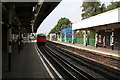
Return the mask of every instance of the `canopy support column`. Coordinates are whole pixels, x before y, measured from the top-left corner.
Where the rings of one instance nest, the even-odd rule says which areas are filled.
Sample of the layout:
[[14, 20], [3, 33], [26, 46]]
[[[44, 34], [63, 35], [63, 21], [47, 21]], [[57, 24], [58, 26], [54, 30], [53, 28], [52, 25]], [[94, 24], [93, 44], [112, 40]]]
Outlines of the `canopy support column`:
[[72, 42], [74, 45], [74, 35], [75, 33], [74, 32], [76, 31], [72, 30]]
[[15, 5], [11, 4], [8, 6], [10, 7], [9, 12], [9, 19], [8, 32], [8, 71], [11, 71], [11, 61], [12, 47], [12, 22], [13, 10], [14, 6]]
[[84, 38], [84, 45], [87, 46], [87, 31], [85, 31]]
[[95, 37], [95, 46], [97, 49], [98, 45], [98, 32], [96, 32]]
[[112, 50], [114, 50], [114, 29], [112, 29], [112, 33], [110, 43]]

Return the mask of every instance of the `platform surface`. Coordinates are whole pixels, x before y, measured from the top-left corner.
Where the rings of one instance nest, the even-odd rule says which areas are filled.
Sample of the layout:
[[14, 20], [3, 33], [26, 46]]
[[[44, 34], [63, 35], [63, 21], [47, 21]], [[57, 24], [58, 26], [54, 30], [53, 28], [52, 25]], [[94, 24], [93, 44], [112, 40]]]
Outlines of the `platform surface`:
[[82, 49], [94, 52], [102, 54], [107, 55], [118, 57], [120, 57], [120, 50], [113, 50], [105, 48], [99, 47], [96, 48], [95, 46], [89, 46], [91, 45], [85, 46], [82, 44], [78, 44], [76, 43], [74, 44], [66, 42], [58, 41], [53, 41], [51, 42], [59, 43], [64, 45], [71, 46], [73, 47]]
[[5, 71], [3, 74], [3, 79], [6, 78], [23, 78], [38, 79], [49, 79], [51, 78], [45, 67], [39, 57], [35, 47], [36, 44], [34, 42], [30, 42], [32, 43], [29, 43], [25, 45], [23, 46], [25, 47], [22, 47], [20, 55], [19, 53], [18, 55], [17, 48], [16, 46], [13, 46], [12, 58], [11, 65], [11, 71]]

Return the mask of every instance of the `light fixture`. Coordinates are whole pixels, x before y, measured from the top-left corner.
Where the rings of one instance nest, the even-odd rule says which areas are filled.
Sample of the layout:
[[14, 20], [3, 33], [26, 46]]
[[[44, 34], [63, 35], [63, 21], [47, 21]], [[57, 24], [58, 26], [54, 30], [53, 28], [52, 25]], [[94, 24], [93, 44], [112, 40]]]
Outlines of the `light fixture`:
[[32, 10], [34, 13], [35, 8], [34, 6]]

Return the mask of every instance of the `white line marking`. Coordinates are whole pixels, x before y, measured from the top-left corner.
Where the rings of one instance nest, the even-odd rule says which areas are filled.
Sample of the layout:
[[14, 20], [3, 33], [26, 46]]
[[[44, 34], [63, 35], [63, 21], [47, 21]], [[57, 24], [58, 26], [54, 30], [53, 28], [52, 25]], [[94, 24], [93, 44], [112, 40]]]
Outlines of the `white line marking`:
[[[61, 80], [64, 80], [64, 78], [60, 75], [60, 73], [56, 70], [51, 63], [49, 62], [49, 60], [43, 55], [42, 52], [38, 49], [38, 46], [36, 45], [35, 49], [36, 49], [37, 52], [38, 52], [39, 57], [41, 58], [40, 54], [43, 56], [43, 57], [53, 70]], [[37, 49], [39, 50], [39, 52], [37, 51]], [[51, 72], [50, 73], [52, 74]], [[40, 52], [40, 54], [39, 53]], [[36, 48], [37, 48], [37, 49]], [[43, 60], [43, 59], [42, 59]], [[47, 68], [48, 68], [48, 67]], [[49, 70], [50, 71], [50, 70]]]
[[91, 50], [93, 49], [84, 48], [82, 47], [69, 44], [59, 42], [55, 41], [50, 41], [52, 42], [59, 43], [60, 44], [69, 46], [74, 47], [80, 49], [86, 50], [99, 53], [109, 55], [113, 56], [120, 57], [117, 53], [117, 55], [113, 53], [110, 53], [98, 50], [93, 50], [95, 49]]
[[[39, 57], [40, 58], [42, 62], [49, 74], [52, 79], [56, 79], [55, 78], [49, 69], [40, 55], [36, 48], [37, 47], [38, 49], [37, 45], [35, 48]], [[41, 52], [40, 51], [40, 53], [41, 53]]]

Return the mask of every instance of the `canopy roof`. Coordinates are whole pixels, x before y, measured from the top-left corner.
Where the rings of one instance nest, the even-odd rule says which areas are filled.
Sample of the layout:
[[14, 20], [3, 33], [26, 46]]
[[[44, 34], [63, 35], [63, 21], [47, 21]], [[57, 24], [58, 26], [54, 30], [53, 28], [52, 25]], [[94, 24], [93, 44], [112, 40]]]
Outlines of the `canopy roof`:
[[111, 10], [97, 15], [86, 19], [79, 21], [81, 22], [75, 23], [72, 25], [72, 30], [81, 29], [92, 27], [103, 25], [114, 23], [120, 22], [119, 16], [120, 18], [119, 14], [120, 16], [120, 8], [116, 8], [118, 9]]
[[[33, 32], [35, 32], [37, 31], [37, 29], [39, 26], [43, 21], [52, 11], [60, 2], [61, 0], [54, 2], [48, 2], [42, 1], [44, 2], [40, 1], [42, 2], [2, 2], [2, 22], [6, 25], [10, 24], [8, 23], [9, 21], [9, 16], [10, 12], [9, 14], [10, 9], [12, 9], [12, 26], [15, 30], [15, 32], [18, 32], [18, 27], [19, 25], [22, 31], [24, 30], [29, 33], [31, 33], [32, 31], [32, 24], [33, 26]], [[14, 7], [10, 8], [12, 4], [12, 6]]]

